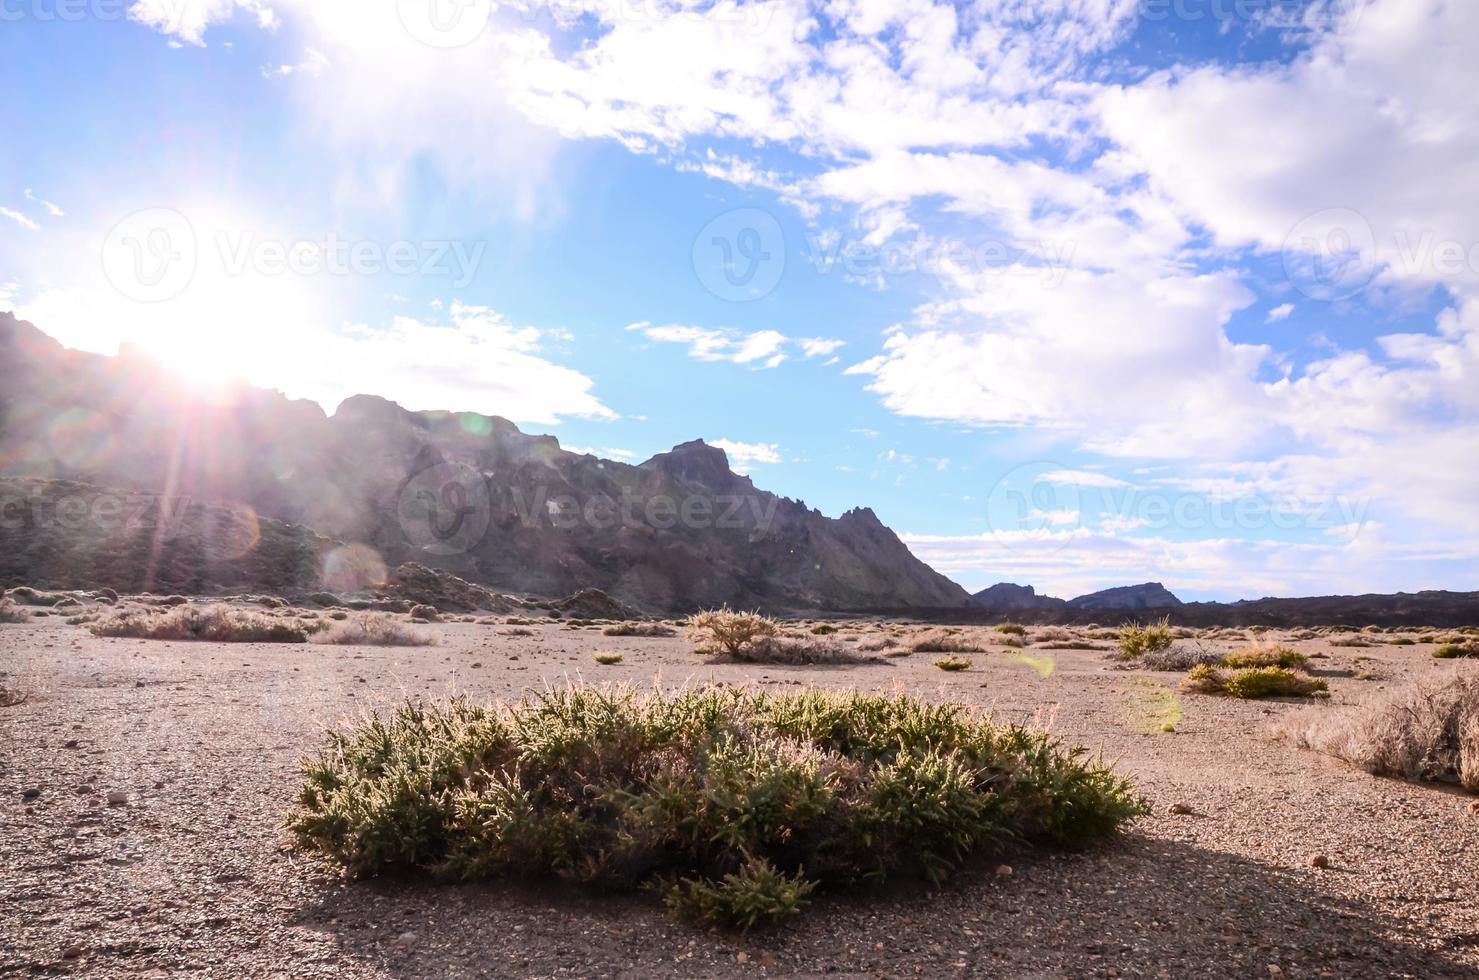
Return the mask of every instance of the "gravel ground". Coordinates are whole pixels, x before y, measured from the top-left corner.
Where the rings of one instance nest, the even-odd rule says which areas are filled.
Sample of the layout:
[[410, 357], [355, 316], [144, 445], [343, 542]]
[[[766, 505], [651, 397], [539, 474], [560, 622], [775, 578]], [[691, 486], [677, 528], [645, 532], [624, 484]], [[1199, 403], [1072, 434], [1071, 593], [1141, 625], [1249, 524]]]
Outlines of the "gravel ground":
[[[0, 715], [0, 975], [263, 977], [725, 977], [738, 976], [1479, 977], [1479, 817], [1462, 794], [1372, 777], [1269, 738], [1270, 725], [1299, 706], [1171, 694], [1177, 675], [1113, 670], [1099, 651], [1034, 649], [1035, 664], [1002, 647], [959, 674], [936, 671], [931, 654], [829, 669], [710, 665], [696, 659], [682, 639], [615, 638], [543, 624], [521, 637], [500, 626], [439, 623], [440, 645], [424, 648], [222, 645], [98, 638], [51, 617], [0, 629], [0, 683], [28, 695]], [[297, 761], [317, 746], [323, 727], [410, 694], [504, 697], [566, 680], [677, 684], [705, 682], [895, 689], [991, 706], [1001, 718], [1045, 722], [1067, 741], [1100, 751], [1133, 776], [1154, 809], [1121, 844], [1089, 854], [1021, 854], [957, 877], [940, 893], [915, 888], [822, 897], [794, 925], [739, 937], [676, 924], [647, 896], [600, 897], [560, 888], [345, 881], [286, 849], [280, 823], [295, 794]], [[1317, 662], [1339, 703], [1417, 675], [1479, 667], [1433, 662], [1429, 646], [1340, 649], [1320, 639], [1295, 644], [1330, 656]], [[623, 652], [624, 663], [606, 668], [590, 661], [597, 649]], [[1167, 704], [1183, 711], [1174, 734], [1158, 730]]]

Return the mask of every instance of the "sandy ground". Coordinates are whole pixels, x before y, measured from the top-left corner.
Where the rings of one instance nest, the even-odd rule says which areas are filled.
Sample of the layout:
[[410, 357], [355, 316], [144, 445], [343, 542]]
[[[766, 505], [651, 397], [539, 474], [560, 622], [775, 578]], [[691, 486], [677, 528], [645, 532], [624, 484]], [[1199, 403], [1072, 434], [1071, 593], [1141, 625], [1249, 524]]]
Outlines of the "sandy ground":
[[[926, 654], [842, 668], [715, 666], [695, 657], [683, 639], [624, 639], [540, 624], [531, 636], [508, 636], [509, 626], [434, 624], [441, 644], [424, 648], [221, 645], [95, 638], [52, 617], [0, 629], [0, 682], [28, 693], [25, 703], [0, 709], [0, 976], [394, 977], [1067, 976], [1479, 977], [1479, 819], [1463, 794], [1369, 776], [1270, 739], [1269, 727], [1298, 705], [1171, 694], [1179, 675], [1113, 670], [1099, 651], [1030, 649], [1035, 666], [1009, 650], [974, 656], [971, 670], [947, 675]], [[675, 923], [650, 898], [493, 884], [449, 886], [397, 881], [347, 882], [287, 850], [281, 822], [295, 795], [298, 759], [318, 746], [323, 726], [411, 694], [501, 697], [568, 681], [852, 686], [990, 705], [1002, 719], [1044, 721], [1066, 741], [1091, 747], [1132, 775], [1154, 809], [1121, 844], [1085, 855], [1016, 854], [1008, 876], [991, 866], [956, 877], [940, 892], [912, 889], [821, 897], [794, 925], [740, 937]], [[1419, 674], [1479, 668], [1433, 661], [1430, 646], [1339, 648], [1321, 638], [1294, 644], [1329, 656], [1316, 662], [1339, 704]], [[1176, 733], [1160, 732], [1161, 710], [1180, 701]], [[622, 665], [593, 664], [595, 650], [622, 652]], [[1309, 867], [1313, 854], [1328, 855], [1330, 868]]]

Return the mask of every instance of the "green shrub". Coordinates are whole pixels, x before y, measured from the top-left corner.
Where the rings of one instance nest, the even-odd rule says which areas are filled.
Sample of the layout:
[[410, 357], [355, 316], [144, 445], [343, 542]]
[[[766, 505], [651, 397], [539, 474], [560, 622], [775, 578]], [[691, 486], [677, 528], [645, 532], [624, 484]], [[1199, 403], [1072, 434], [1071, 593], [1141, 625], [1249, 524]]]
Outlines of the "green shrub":
[[1125, 660], [1132, 660], [1142, 656], [1146, 653], [1163, 651], [1171, 645], [1173, 638], [1167, 617], [1147, 625], [1132, 622], [1121, 628], [1117, 637], [1120, 654]]
[[675, 635], [675, 630], [662, 623], [624, 622], [605, 627], [602, 632], [605, 636], [622, 637], [671, 637]]
[[1446, 643], [1434, 649], [1432, 656], [1441, 659], [1453, 659], [1479, 657], [1479, 645], [1470, 645], [1454, 643]]
[[149, 610], [127, 610], [89, 624], [86, 629], [99, 636], [181, 641], [303, 643], [307, 641], [310, 629], [303, 624], [279, 619], [261, 613], [219, 604], [201, 606], [187, 605], [169, 607], [167, 611]]
[[1222, 665], [1231, 668], [1280, 667], [1292, 669], [1305, 666], [1309, 660], [1307, 656], [1291, 648], [1280, 646], [1273, 647], [1257, 647], [1238, 651], [1226, 655], [1222, 660]]
[[995, 631], [999, 633], [1020, 636], [1025, 636], [1027, 631], [1024, 625], [1009, 622], [1000, 624], [995, 627]]
[[611, 652], [598, 652], [593, 654], [592, 658], [595, 663], [602, 665], [613, 665], [621, 663], [624, 659], [622, 654]]
[[934, 666], [944, 671], [951, 672], [963, 671], [969, 669], [972, 665], [972, 661], [968, 659], [959, 657], [950, 657], [934, 661]]
[[793, 915], [815, 886], [864, 884], [904, 876], [940, 882], [974, 856], [1012, 846], [1083, 846], [1112, 837], [1145, 809], [1124, 778], [1038, 730], [990, 725], [966, 707], [892, 696], [810, 690], [789, 695], [720, 687], [676, 693], [569, 687], [531, 694], [516, 703], [487, 708], [461, 700], [438, 704], [410, 701], [387, 716], [371, 715], [356, 729], [332, 731], [321, 754], [304, 762], [302, 791], [287, 824], [300, 848], [320, 853], [361, 876], [413, 871], [448, 880], [555, 876], [591, 886], [625, 889], [654, 886], [678, 913], [741, 929]]
[[1241, 699], [1259, 699], [1271, 697], [1303, 697], [1328, 690], [1325, 682], [1283, 667], [1270, 666], [1241, 669], [1229, 675], [1203, 663], [1189, 671], [1185, 683], [1187, 689], [1208, 694], [1218, 694]]
[[735, 612], [725, 608], [701, 612], [689, 618], [686, 623], [689, 639], [700, 645], [700, 652], [710, 652], [740, 658], [747, 648], [758, 639], [777, 636], [780, 628], [775, 621], [756, 613]]

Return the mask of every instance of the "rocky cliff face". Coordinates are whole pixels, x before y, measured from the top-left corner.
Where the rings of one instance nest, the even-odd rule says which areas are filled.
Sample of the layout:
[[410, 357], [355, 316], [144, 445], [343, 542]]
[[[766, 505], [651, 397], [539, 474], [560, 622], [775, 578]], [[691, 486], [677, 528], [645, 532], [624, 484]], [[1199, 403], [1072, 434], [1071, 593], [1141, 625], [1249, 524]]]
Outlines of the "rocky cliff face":
[[1044, 595], [1038, 595], [1033, 586], [1023, 586], [1011, 583], [999, 583], [975, 593], [972, 597], [974, 603], [983, 608], [1008, 610], [1013, 609], [1028, 609], [1051, 608], [1067, 605], [1066, 600]]
[[30, 325], [0, 313], [0, 475], [67, 480], [243, 505], [258, 515], [368, 549], [389, 568], [413, 560], [502, 591], [561, 596], [590, 586], [652, 610], [682, 610], [725, 603], [773, 608], [963, 607], [970, 599], [962, 589], [920, 562], [869, 509], [830, 519], [802, 504], [764, 491], [730, 470], [724, 451], [700, 442], [686, 443], [636, 466], [565, 452], [554, 437], [525, 434], [506, 419], [448, 412], [410, 412], [380, 397], [356, 395], [328, 416], [315, 404], [248, 387], [206, 398], [136, 356], [103, 357], [66, 350]]
[[1079, 609], [1156, 609], [1180, 606], [1182, 601], [1160, 583], [1153, 582], [1109, 589], [1068, 600], [1068, 606]]

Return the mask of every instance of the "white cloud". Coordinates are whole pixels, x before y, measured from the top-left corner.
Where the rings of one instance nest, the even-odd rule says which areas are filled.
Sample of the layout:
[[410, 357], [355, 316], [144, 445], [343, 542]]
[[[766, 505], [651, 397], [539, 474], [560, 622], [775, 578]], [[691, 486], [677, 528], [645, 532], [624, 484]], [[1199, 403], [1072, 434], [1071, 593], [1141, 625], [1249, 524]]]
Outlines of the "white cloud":
[[8, 218], [14, 221], [23, 228], [33, 231], [39, 231], [41, 227], [37, 223], [23, 214], [0, 205], [0, 216]]
[[65, 212], [53, 202], [35, 196], [31, 188], [26, 188], [23, 193], [27, 199], [42, 206], [50, 217], [60, 217], [65, 216]]
[[203, 46], [205, 33], [211, 25], [229, 20], [239, 8], [253, 15], [259, 27], [270, 30], [278, 24], [276, 13], [259, 0], [135, 0], [128, 13], [129, 18], [192, 45]]
[[843, 345], [842, 341], [811, 338], [794, 341], [775, 330], [763, 330], [745, 333], [727, 329], [718, 329], [675, 324], [656, 325], [646, 322], [629, 324], [626, 330], [638, 332], [653, 341], [688, 345], [690, 356], [703, 361], [726, 361], [738, 364], [758, 364], [766, 368], [773, 368], [786, 361], [788, 349], [799, 345], [803, 357], [809, 358], [828, 353]]
[[1284, 303], [1273, 308], [1267, 313], [1266, 322], [1271, 323], [1278, 322], [1286, 319], [1291, 315], [1295, 308], [1293, 304], [1289, 303]]
[[749, 443], [722, 438], [708, 440], [708, 445], [724, 450], [729, 458], [732, 469], [739, 474], [747, 473], [754, 465], [765, 464], [777, 464], [783, 461], [779, 444], [761, 442]]
[[1064, 485], [1103, 488], [1113, 488], [1130, 486], [1125, 481], [1097, 472], [1081, 470], [1056, 470], [1043, 473], [1039, 479], [1044, 482]]

